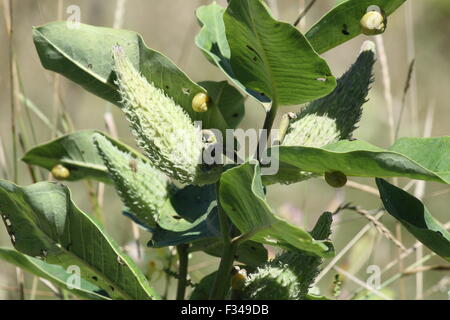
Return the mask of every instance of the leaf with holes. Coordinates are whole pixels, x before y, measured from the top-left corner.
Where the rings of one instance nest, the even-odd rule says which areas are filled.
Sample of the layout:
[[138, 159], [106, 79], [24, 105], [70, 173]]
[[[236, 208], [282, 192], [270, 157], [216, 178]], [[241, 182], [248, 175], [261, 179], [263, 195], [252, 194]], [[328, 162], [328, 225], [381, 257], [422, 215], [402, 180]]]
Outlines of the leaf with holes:
[[216, 82], [212, 81], [205, 81], [198, 83], [207, 90], [214, 108], [211, 115], [213, 117], [215, 116], [220, 117], [215, 114], [220, 112], [220, 115], [225, 120], [227, 128], [236, 128], [244, 116], [245, 112], [243, 95], [233, 86], [229, 85], [227, 81]]
[[321, 97], [332, 91], [337, 84], [327, 64], [314, 50], [304, 36], [292, 25], [275, 20], [271, 15], [267, 7], [259, 0], [232, 0], [229, 5], [223, 17], [228, 41], [231, 53], [231, 65], [235, 76], [246, 88], [256, 91], [269, 98], [277, 105], [290, 105], [301, 104]]
[[394, 217], [402, 223], [405, 228], [421, 242], [431, 250], [450, 262], [450, 233], [437, 222], [421, 201], [403, 190], [393, 185], [382, 179], [377, 178], [376, 181], [385, 209]]
[[72, 181], [76, 181], [82, 179], [93, 179], [108, 183], [112, 183], [107, 170], [95, 146], [93, 138], [95, 134], [100, 134], [104, 136], [114, 145], [121, 150], [132, 154], [146, 162], [146, 158], [137, 151], [102, 132], [94, 130], [84, 130], [65, 135], [49, 142], [37, 146], [28, 151], [24, 156], [22, 160], [28, 164], [42, 167], [50, 171], [57, 165], [61, 164], [69, 170], [70, 174], [65, 180]]
[[158, 295], [149, 285], [147, 280], [131, 259], [121, 252], [119, 248], [111, 238], [97, 225], [95, 221], [75, 206], [71, 199], [69, 188], [58, 184], [47, 182], [41, 182], [25, 187], [21, 187], [6, 181], [0, 181], [0, 211], [14, 247], [20, 252], [33, 257], [37, 257], [50, 264], [56, 264], [66, 268], [73, 266], [79, 266], [82, 278], [90, 280], [102, 289], [113, 299], [157, 299]]
[[334, 255], [334, 250], [331, 244], [327, 241], [315, 241], [309, 233], [288, 223], [275, 215], [273, 211], [266, 202], [262, 185], [259, 164], [253, 163], [245, 163], [237, 167], [230, 169], [223, 174], [220, 181], [220, 202], [223, 209], [233, 223], [245, 237], [257, 242], [281, 247], [287, 249], [297, 248], [318, 256], [328, 257]]
[[264, 181], [267, 184], [288, 180], [293, 183], [297, 177], [301, 180], [304, 176], [302, 172], [311, 172], [317, 174], [322, 174], [329, 172], [339, 171], [348, 176], [371, 177], [404, 177], [450, 184], [450, 137], [437, 137], [435, 138], [402, 138], [387, 150], [377, 147], [361, 140], [351, 141], [345, 140], [330, 144], [322, 148], [307, 147], [281, 146], [274, 152], [272, 161], [279, 161], [280, 168], [276, 175], [262, 177]]
[[8, 262], [16, 266], [41, 278], [48, 280], [57, 286], [72, 293], [81, 298], [99, 300], [109, 299], [99, 287], [88, 281], [82, 278], [79, 280], [80, 287], [79, 288], [68, 286], [67, 283], [71, 284], [71, 278], [74, 274], [70, 272], [61, 266], [47, 263], [39, 259], [28, 256], [17, 251], [6, 248], [0, 248], [0, 259]]
[[258, 92], [245, 87], [236, 77], [232, 69], [230, 60], [231, 54], [225, 32], [225, 25], [223, 19], [223, 15], [226, 10], [215, 2], [211, 3], [213, 4], [199, 7], [196, 11], [197, 18], [202, 28], [195, 38], [195, 43], [202, 51], [209, 61], [220, 68], [237, 86], [261, 102], [270, 102], [270, 99], [266, 96], [262, 95]]
[[369, 6], [377, 6], [388, 16], [392, 14], [395, 10], [403, 4], [406, 0], [344, 0], [337, 3], [335, 7], [317, 22], [305, 35], [315, 50], [321, 54], [361, 34], [360, 20], [366, 12]]
[[66, 21], [50, 23], [33, 29], [33, 39], [42, 64], [47, 69], [59, 73], [78, 84], [88, 91], [114, 104], [119, 105], [121, 99], [114, 82], [116, 78], [113, 69], [112, 47], [117, 44], [122, 47], [130, 60], [138, 71], [149, 81], [162, 90], [187, 112], [193, 120], [202, 121], [203, 128], [217, 128], [225, 131], [225, 123], [223, 119], [211, 116], [214, 110], [201, 113], [195, 112], [192, 108], [192, 100], [196, 94], [206, 91], [195, 83], [168, 58], [162, 54], [147, 47], [140, 35], [131, 31], [100, 27], [82, 24], [77, 28], [68, 28]]

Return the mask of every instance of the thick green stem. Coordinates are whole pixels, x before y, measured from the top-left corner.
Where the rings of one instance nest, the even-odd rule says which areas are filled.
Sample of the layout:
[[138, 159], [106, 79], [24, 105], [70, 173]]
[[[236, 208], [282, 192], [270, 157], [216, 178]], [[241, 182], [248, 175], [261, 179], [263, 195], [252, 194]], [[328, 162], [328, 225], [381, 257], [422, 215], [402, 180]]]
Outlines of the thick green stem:
[[182, 244], [177, 246], [177, 250], [179, 258], [179, 276], [178, 281], [177, 294], [176, 299], [179, 300], [184, 300], [187, 285], [188, 263], [188, 256], [189, 252], [188, 251], [189, 245], [187, 244]]
[[267, 145], [268, 139], [270, 135], [272, 128], [277, 112], [278, 108], [278, 104], [275, 102], [273, 102], [271, 107], [269, 111], [266, 114], [265, 120], [263, 126], [263, 130], [265, 130], [266, 131], [262, 133], [262, 135], [267, 138], [263, 142], [263, 144], [261, 144], [261, 136], [258, 142], [256, 158], [259, 160], [260, 158], [261, 149], [265, 149]]
[[217, 273], [210, 296], [210, 299], [215, 300], [221, 300], [225, 299], [226, 295], [230, 288], [231, 282], [231, 273], [233, 265], [237, 247], [237, 243], [232, 242], [231, 235], [230, 236], [231, 225], [229, 220], [227, 216], [223, 211], [220, 204], [219, 195], [220, 182], [216, 182], [216, 186], [217, 204], [220, 226], [223, 239], [223, 252], [219, 267]]

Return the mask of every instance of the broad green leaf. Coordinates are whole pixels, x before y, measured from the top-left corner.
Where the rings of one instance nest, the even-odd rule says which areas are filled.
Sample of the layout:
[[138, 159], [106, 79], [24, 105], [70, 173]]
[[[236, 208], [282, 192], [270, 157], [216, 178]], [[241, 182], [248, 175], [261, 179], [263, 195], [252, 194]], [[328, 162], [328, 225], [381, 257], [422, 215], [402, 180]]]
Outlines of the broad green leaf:
[[334, 254], [331, 244], [325, 241], [317, 241], [307, 232], [292, 225], [275, 215], [273, 211], [266, 202], [262, 185], [259, 164], [251, 163], [245, 163], [237, 167], [230, 169], [223, 174], [220, 181], [220, 201], [222, 208], [242, 234], [248, 235], [250, 239], [260, 243], [278, 246], [288, 249], [296, 248], [320, 256], [328, 257]]
[[450, 183], [450, 136], [445, 136], [443, 137], [421, 138], [402, 138], [396, 141], [389, 149], [389, 150], [401, 153], [431, 171], [438, 173], [440, 177], [448, 183]]
[[88, 91], [112, 103], [119, 105], [121, 99], [114, 82], [116, 78], [113, 69], [112, 47], [117, 44], [122, 47], [137, 70], [149, 81], [162, 90], [187, 112], [193, 120], [202, 121], [203, 128], [217, 128], [221, 130], [225, 130], [225, 123], [223, 118], [212, 115], [214, 108], [204, 113], [194, 112], [192, 108], [192, 99], [198, 92], [206, 92], [203, 88], [195, 83], [169, 59], [161, 53], [148, 48], [139, 34], [131, 31], [100, 27], [82, 24], [77, 28], [69, 28], [64, 20], [63, 22], [53, 22], [33, 29], [33, 39], [42, 64], [45, 68], [60, 74], [80, 85]]
[[450, 233], [435, 220], [421, 201], [403, 190], [393, 185], [382, 179], [377, 178], [376, 182], [380, 192], [380, 196], [386, 210], [394, 217], [401, 222], [410, 233], [431, 250], [450, 262]]
[[173, 193], [159, 213], [157, 226], [153, 226], [145, 221], [138, 215], [125, 209], [124, 214], [145, 229], [152, 233], [152, 238], [147, 245], [154, 247], [161, 247], [191, 242], [207, 238], [214, 238], [220, 236], [219, 225], [217, 218], [216, 199], [214, 185], [198, 186], [189, 185], [181, 189], [173, 191]]
[[361, 34], [360, 20], [367, 11], [368, 7], [374, 5], [378, 6], [386, 15], [390, 15], [407, 0], [345, 0], [338, 2], [336, 6], [317, 22], [306, 34], [306, 38], [308, 39], [315, 51], [321, 54]]
[[[238, 246], [235, 257], [235, 260], [243, 263], [254, 268], [258, 267], [267, 261], [268, 257], [268, 253], [266, 248], [260, 243], [253, 241], [244, 241]], [[191, 248], [191, 251], [202, 251], [213, 256], [221, 257], [223, 253], [223, 246], [221, 238], [216, 238], [214, 239], [206, 239], [195, 242]]]
[[266, 96], [261, 95], [260, 93], [245, 87], [236, 77], [232, 69], [230, 60], [231, 54], [225, 32], [225, 25], [223, 19], [223, 15], [226, 9], [218, 5], [215, 1], [209, 5], [199, 7], [195, 13], [202, 28], [195, 38], [195, 42], [198, 48], [200, 48], [210, 62], [216, 65], [240, 88], [261, 102], [270, 102], [270, 99]]
[[157, 299], [158, 295], [149, 285], [146, 278], [129, 257], [122, 253], [113, 240], [97, 225], [95, 221], [76, 207], [71, 198], [69, 189], [63, 185], [47, 182], [41, 182], [25, 187], [20, 187], [7, 181], [0, 181], [0, 211], [12, 243], [17, 250], [32, 257], [38, 257], [50, 264], [56, 264], [66, 268], [73, 266], [79, 267], [83, 278], [88, 279], [104, 290], [112, 299]]
[[314, 50], [306, 39], [296, 28], [289, 24], [275, 20], [264, 3], [259, 0], [232, 0], [224, 14], [224, 20], [227, 37], [231, 52], [231, 65], [236, 77], [245, 87], [256, 91], [269, 98], [277, 105], [290, 105], [301, 104], [321, 97], [332, 91], [337, 84], [327, 64]]
[[229, 85], [227, 81], [216, 82], [212, 81], [205, 81], [198, 83], [207, 90], [212, 102], [214, 105], [213, 113], [220, 112], [226, 123], [228, 128], [236, 128], [244, 116], [245, 112], [243, 95], [233, 86]]
[[213, 287], [214, 283], [217, 274], [217, 270], [203, 277], [201, 280], [196, 286], [192, 293], [191, 292], [190, 300], [208, 300], [210, 295], [211, 288]]
[[439, 137], [437, 138], [412, 138], [402, 139], [387, 150], [376, 147], [366, 142], [357, 140], [353, 141], [343, 140], [326, 146], [322, 148], [282, 146], [272, 148], [278, 148], [277, 152], [273, 152], [273, 161], [279, 161], [280, 169], [276, 175], [264, 176], [264, 182], [268, 184], [276, 182], [289, 180], [291, 182], [295, 181], [295, 176], [300, 176], [302, 171], [311, 172], [317, 174], [323, 174], [327, 172], [339, 171], [348, 176], [371, 177], [405, 177], [416, 179], [433, 181], [450, 184], [450, 164], [449, 160], [450, 146], [450, 137]]
[[215, 205], [207, 214], [203, 215], [198, 219], [181, 230], [172, 231], [167, 228], [171, 226], [165, 225], [166, 229], [159, 226], [151, 230], [152, 234], [152, 238], [147, 245], [158, 248], [168, 246], [173, 246], [185, 243], [189, 243], [204, 239], [212, 239], [220, 237], [220, 231], [218, 227], [219, 223], [217, 215], [217, 210]]
[[69, 272], [64, 268], [58, 265], [49, 264], [43, 261], [21, 253], [17, 251], [6, 248], [0, 248], [0, 259], [8, 262], [16, 266], [41, 278], [49, 280], [54, 284], [82, 298], [89, 299], [110, 299], [102, 293], [100, 288], [92, 283], [82, 278], [80, 280], [80, 288], [74, 288], [67, 286], [68, 283], [73, 284], [70, 277], [74, 274]]
[[[152, 247], [158, 247], [173, 246], [186, 243], [192, 243], [190, 251], [203, 251], [211, 255], [220, 257], [222, 253], [222, 241], [217, 214], [216, 197], [214, 185], [209, 185], [201, 187], [191, 185], [177, 191], [170, 199], [170, 210], [166, 207], [163, 213], [165, 217], [159, 227], [153, 228], [136, 221], [153, 234], [152, 239], [148, 245]], [[267, 250], [261, 245], [252, 241], [245, 241], [239, 247], [236, 254], [236, 260], [255, 267], [259, 265], [267, 260]], [[173, 219], [176, 215], [177, 219]]]
[[94, 130], [84, 130], [65, 135], [56, 139], [37, 146], [28, 151], [24, 156], [22, 160], [29, 164], [42, 167], [50, 171], [56, 165], [61, 164], [70, 170], [70, 176], [65, 180], [74, 181], [82, 179], [93, 179], [108, 183], [112, 183], [106, 167], [95, 146], [93, 138], [95, 134], [100, 134], [104, 136], [115, 146], [119, 149], [125, 152], [130, 153], [144, 161], [146, 158], [137, 151], [102, 132]]

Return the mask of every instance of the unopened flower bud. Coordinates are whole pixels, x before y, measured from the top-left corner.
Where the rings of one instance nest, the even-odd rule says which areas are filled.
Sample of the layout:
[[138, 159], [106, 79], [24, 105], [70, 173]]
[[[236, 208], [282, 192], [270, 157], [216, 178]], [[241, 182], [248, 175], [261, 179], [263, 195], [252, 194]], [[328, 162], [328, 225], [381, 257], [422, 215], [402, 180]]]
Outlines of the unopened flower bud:
[[140, 220], [147, 225], [152, 226], [156, 225], [159, 216], [169, 196], [170, 184], [168, 178], [160, 171], [147, 163], [120, 149], [114, 145], [104, 136], [97, 133], [94, 137], [94, 142], [113, 181], [118, 194], [127, 208]]
[[184, 183], [201, 184], [214, 183], [219, 178], [220, 168], [208, 166], [202, 163], [202, 154], [204, 147], [202, 140], [201, 129], [193, 124], [189, 116], [182, 107], [176, 104], [173, 99], [167, 96], [163, 90], [154, 86], [153, 82], [148, 82], [134, 67], [125, 54], [121, 47], [115, 46], [113, 50], [113, 55], [118, 88], [122, 97], [121, 107], [131, 124], [132, 131], [136, 138], [139, 146], [144, 150], [146, 155], [151, 161], [153, 165], [171, 177]]

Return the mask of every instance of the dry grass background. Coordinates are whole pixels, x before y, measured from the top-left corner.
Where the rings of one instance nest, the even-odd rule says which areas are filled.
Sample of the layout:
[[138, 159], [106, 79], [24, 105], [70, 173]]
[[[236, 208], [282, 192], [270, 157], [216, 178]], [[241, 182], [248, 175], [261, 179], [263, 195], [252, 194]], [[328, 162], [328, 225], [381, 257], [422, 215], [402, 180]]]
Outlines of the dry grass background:
[[[450, 2], [446, 0], [409, 0], [410, 12], [406, 4], [390, 17], [387, 30], [383, 36], [392, 86], [393, 108], [395, 120], [398, 116], [410, 60], [416, 58], [416, 82], [406, 100], [406, 109], [400, 129], [400, 136], [422, 136], [427, 119], [433, 119], [431, 136], [449, 135], [450, 131], [450, 40]], [[123, 28], [140, 32], [149, 47], [162, 52], [173, 60], [196, 81], [225, 79], [224, 75], [207, 61], [194, 44], [194, 38], [199, 29], [193, 12], [198, 6], [213, 2], [208, 0], [128, 0], [123, 18]], [[65, 11], [68, 5], [78, 5], [81, 9], [81, 22], [102, 26], [113, 26], [117, 1], [105, 0], [13, 0], [14, 12], [14, 48], [25, 95], [51, 120], [54, 103], [55, 75], [42, 68], [32, 41], [31, 27], [58, 19], [58, 4], [62, 4], [62, 18], [68, 17]], [[320, 178], [289, 186], [273, 186], [269, 188], [269, 202], [278, 213], [307, 228], [313, 225], [319, 214], [344, 202], [350, 202], [368, 210], [374, 210], [382, 205], [375, 195], [348, 187], [339, 191], [332, 190]], [[368, 265], [378, 265], [382, 268], [399, 256], [398, 247], [374, 227], [336, 264], [341, 272], [347, 272], [364, 281], [368, 276], [366, 269]], [[105, 128], [103, 116], [108, 107], [106, 103], [66, 79], [60, 78], [57, 88], [62, 101], [56, 100], [58, 108], [63, 104], [76, 129]], [[375, 67], [376, 79], [359, 128], [354, 136], [385, 148], [390, 144], [389, 127], [381, 68], [378, 62]], [[423, 279], [411, 275], [393, 283], [382, 293], [393, 298], [415, 298], [424, 293], [424, 298], [447, 299], [449, 273], [442, 271], [428, 271], [423, 273]], [[0, 31], [0, 108], [0, 137], [4, 145], [10, 176], [12, 171], [12, 156], [10, 112], [9, 41], [3, 22]], [[129, 221], [120, 214], [121, 205], [112, 187], [106, 187], [104, 209], [106, 230], [123, 246], [133, 239]], [[333, 237], [338, 253], [369, 220], [351, 210], [345, 210], [337, 215]], [[341, 75], [356, 58], [361, 44], [368, 37], [360, 36], [324, 55], [336, 77]], [[448, 223], [450, 194], [444, 185], [427, 182], [423, 200], [439, 221]], [[0, 299], [18, 298], [15, 268], [0, 261]], [[271, 0], [275, 15], [285, 22], [294, 22], [306, 1], [301, 0]], [[215, 268], [216, 260], [203, 255], [194, 255], [191, 276], [194, 282]], [[319, 0], [298, 27], [304, 32], [333, 5], [334, 0]], [[246, 107], [246, 119], [241, 123], [242, 128], [261, 127], [263, 120], [263, 109], [255, 102], [248, 100]], [[69, 183], [77, 205], [88, 212], [92, 211], [84, 183]], [[116, 121], [120, 138], [127, 143], [134, 144], [126, 122], [117, 108], [112, 108], [112, 113]], [[51, 139], [51, 132], [32, 114], [36, 134], [34, 138], [40, 143]], [[343, 279], [341, 298], [347, 298], [359, 285], [347, 274]], [[333, 278], [337, 271], [333, 269], [318, 283], [324, 294], [331, 295]], [[23, 185], [31, 183], [25, 166], [19, 162], [19, 182]], [[387, 215], [380, 220], [392, 234], [396, 234], [396, 222]], [[408, 249], [416, 241], [403, 229], [401, 243]], [[0, 225], [0, 246], [11, 246], [6, 231]], [[382, 282], [399, 273], [396, 265], [382, 276]], [[49, 291], [40, 283], [37, 298], [47, 298]], [[445, 264], [442, 258], [434, 257], [425, 263], [430, 265]], [[414, 252], [403, 261], [406, 268], [416, 260]], [[18, 103], [17, 118], [26, 116], [24, 106]], [[372, 179], [351, 179], [356, 182], [374, 186]], [[25, 286], [28, 291], [32, 285], [32, 277], [26, 274]], [[286, 107], [284, 111], [297, 111], [298, 107]], [[400, 179], [399, 184], [404, 187], [408, 181]], [[143, 233], [142, 244], [150, 237]], [[411, 50], [412, 38], [415, 44], [413, 53]], [[412, 112], [416, 104], [417, 118]], [[430, 108], [434, 109], [434, 117], [430, 116]], [[162, 288], [162, 277], [157, 286]], [[424, 248], [424, 256], [430, 252]], [[33, 145], [31, 137], [28, 148]], [[19, 158], [22, 153], [19, 147]]]

